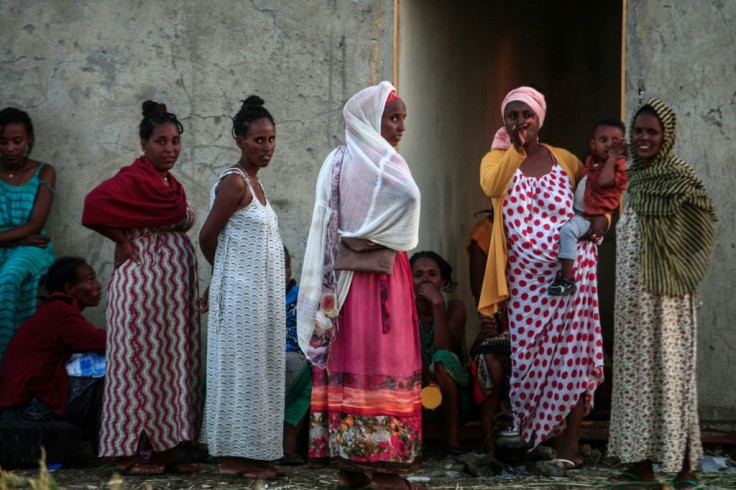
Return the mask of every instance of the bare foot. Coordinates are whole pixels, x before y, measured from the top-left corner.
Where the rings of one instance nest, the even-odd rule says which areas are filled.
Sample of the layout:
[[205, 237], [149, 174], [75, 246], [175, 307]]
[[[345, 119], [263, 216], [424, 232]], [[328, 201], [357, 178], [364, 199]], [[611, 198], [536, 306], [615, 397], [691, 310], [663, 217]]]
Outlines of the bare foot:
[[338, 488], [349, 489], [355, 489], [362, 488], [371, 483], [371, 479], [366, 473], [345, 470], [341, 470], [338, 483]]
[[370, 485], [372, 489], [381, 490], [411, 490], [417, 488], [416, 486], [397, 474], [387, 473], [375, 473]]
[[258, 461], [242, 458], [222, 457], [219, 474], [229, 476], [241, 476], [245, 478], [258, 478], [267, 479], [276, 477], [278, 473], [271, 465]]

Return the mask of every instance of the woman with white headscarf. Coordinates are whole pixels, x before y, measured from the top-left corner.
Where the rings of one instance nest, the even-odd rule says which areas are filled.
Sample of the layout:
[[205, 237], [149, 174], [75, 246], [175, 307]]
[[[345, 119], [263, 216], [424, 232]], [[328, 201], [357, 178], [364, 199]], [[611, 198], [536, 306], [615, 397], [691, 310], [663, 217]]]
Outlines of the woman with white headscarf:
[[[552, 282], [560, 266], [557, 261], [559, 229], [573, 214], [573, 195], [582, 165], [578, 159], [566, 150], [539, 143], [538, 132], [544, 122], [546, 103], [543, 95], [531, 87], [518, 87], [505, 96], [501, 110], [504, 126], [496, 133], [491, 150], [481, 161], [481, 187], [492, 200], [495, 216], [485, 276], [478, 309], [482, 315], [492, 315], [500, 301], [506, 301], [512, 352], [512, 369], [510, 398], [518, 429], [532, 447], [549, 438], [557, 436], [556, 445], [560, 465], [568, 469], [583, 464], [578, 445], [578, 433], [583, 416], [592, 410], [594, 391], [603, 381], [603, 361], [602, 338], [598, 308], [596, 271], [597, 251], [593, 241], [579, 241], [574, 277], [579, 286], [577, 292], [568, 296], [553, 297], [547, 294], [546, 285]], [[591, 229], [586, 238], [595, 240], [606, 232], [606, 217], [591, 220]]]
[[[405, 105], [388, 81], [359, 91], [346, 104], [343, 111], [346, 124], [346, 144], [332, 151], [324, 162], [318, 178], [314, 211], [303, 267], [297, 318], [299, 344], [314, 366], [310, 427], [309, 457], [313, 461], [328, 461], [341, 467], [339, 488], [359, 488], [369, 484], [375, 488], [406, 488], [411, 486], [397, 475], [418, 465], [421, 442], [421, 360], [410, 265], [405, 252], [418, 244], [419, 191], [404, 160], [395, 150], [404, 131]], [[387, 253], [398, 252], [392, 265], [384, 273], [363, 271], [339, 265], [344, 251], [338, 252], [351, 238], [362, 239], [372, 248], [385, 247]]]

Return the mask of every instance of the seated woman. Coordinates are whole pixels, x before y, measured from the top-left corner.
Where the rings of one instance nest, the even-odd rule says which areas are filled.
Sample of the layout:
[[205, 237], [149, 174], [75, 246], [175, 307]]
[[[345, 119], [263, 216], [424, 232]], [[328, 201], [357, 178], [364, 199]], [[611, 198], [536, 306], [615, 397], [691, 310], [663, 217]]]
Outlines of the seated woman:
[[69, 376], [66, 365], [73, 354], [90, 351], [104, 354], [106, 334], [105, 330], [94, 327], [81, 313], [84, 308], [97, 305], [101, 297], [101, 288], [94, 271], [83, 259], [75, 257], [63, 257], [54, 262], [47, 275], [46, 286], [50, 295], [38, 309], [17, 331], [8, 345], [0, 374], [0, 407], [4, 407], [2, 419], [39, 420], [37, 421], [60, 419], [93, 432], [93, 443], [96, 449], [104, 378], [97, 376]]
[[299, 289], [296, 280], [292, 278], [291, 259], [288, 249], [284, 247], [286, 282], [286, 381], [283, 448], [284, 456], [279, 462], [284, 465], [300, 465], [306, 463], [298, 451], [297, 439], [306, 419], [311, 401], [312, 383], [311, 369], [305, 356], [298, 345], [296, 315], [297, 300]]
[[422, 385], [437, 384], [442, 394], [444, 416], [447, 427], [448, 454], [455, 455], [460, 454], [459, 427], [461, 408], [466, 405], [467, 399], [461, 392], [469, 386], [470, 378], [468, 373], [463, 370], [462, 357], [462, 345], [467, 312], [464, 303], [458, 300], [446, 300], [441, 293], [452, 291], [456, 285], [451, 279], [452, 268], [437, 252], [423, 251], [414, 254], [410, 260], [415, 293], [421, 343], [422, 365]]
[[34, 143], [33, 127], [27, 112], [11, 107], [0, 110], [0, 279], [0, 358], [0, 363], [8, 343], [19, 326], [32, 315], [36, 308], [36, 298], [39, 281], [53, 261], [52, 247], [43, 229], [51, 208], [56, 174], [52, 166], [28, 158]]
[[[473, 360], [471, 371], [474, 375], [473, 386], [473, 393], [476, 403], [480, 405], [481, 419], [484, 441], [483, 445], [486, 453], [494, 455], [493, 431], [495, 419], [500, 410], [502, 394], [506, 393], [508, 388], [507, 377], [510, 372], [510, 345], [507, 328], [502, 318], [503, 308], [499, 305], [499, 312], [490, 317], [479, 313], [480, 330], [470, 350], [470, 355]], [[493, 209], [485, 211], [489, 213], [477, 223], [472, 231], [468, 241], [467, 250], [469, 257], [469, 273], [471, 290], [477, 306], [480, 296], [487, 259], [493, 222]]]

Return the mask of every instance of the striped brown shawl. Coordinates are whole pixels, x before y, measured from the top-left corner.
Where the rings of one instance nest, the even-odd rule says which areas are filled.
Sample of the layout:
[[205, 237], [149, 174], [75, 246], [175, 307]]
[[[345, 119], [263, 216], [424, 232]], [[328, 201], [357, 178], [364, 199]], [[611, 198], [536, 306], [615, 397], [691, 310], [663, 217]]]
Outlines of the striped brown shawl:
[[674, 112], [657, 99], [651, 99], [635, 113], [632, 123], [632, 130], [637, 115], [644, 110], [653, 111], [663, 125], [663, 143], [658, 153], [646, 165], [635, 156], [629, 170], [628, 202], [638, 216], [642, 243], [640, 280], [645, 289], [655, 294], [671, 296], [681, 296], [695, 291], [707, 271], [714, 240], [714, 225], [716, 214], [709, 193], [692, 168], [685, 162], [671, 153], [675, 140], [676, 120]]

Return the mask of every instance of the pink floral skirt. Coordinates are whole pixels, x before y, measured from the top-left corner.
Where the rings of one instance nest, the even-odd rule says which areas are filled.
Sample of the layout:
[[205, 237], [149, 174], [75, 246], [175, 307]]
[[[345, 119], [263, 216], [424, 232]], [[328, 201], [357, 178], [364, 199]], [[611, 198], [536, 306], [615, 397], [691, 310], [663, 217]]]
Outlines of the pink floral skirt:
[[341, 310], [339, 326], [332, 341], [326, 369], [314, 367], [310, 422], [310, 463], [331, 462], [345, 469], [360, 471], [402, 472], [411, 470], [419, 463], [421, 447], [421, 364], [418, 330], [410, 268], [406, 253], [397, 256], [392, 276], [369, 273], [355, 273], [348, 296]]

